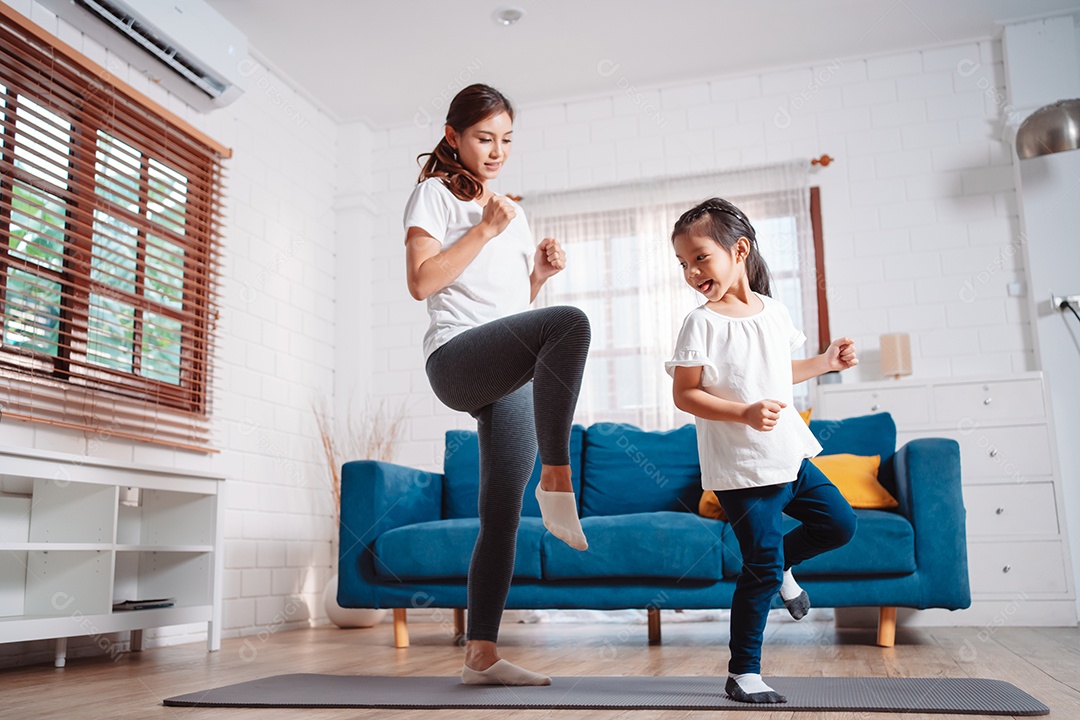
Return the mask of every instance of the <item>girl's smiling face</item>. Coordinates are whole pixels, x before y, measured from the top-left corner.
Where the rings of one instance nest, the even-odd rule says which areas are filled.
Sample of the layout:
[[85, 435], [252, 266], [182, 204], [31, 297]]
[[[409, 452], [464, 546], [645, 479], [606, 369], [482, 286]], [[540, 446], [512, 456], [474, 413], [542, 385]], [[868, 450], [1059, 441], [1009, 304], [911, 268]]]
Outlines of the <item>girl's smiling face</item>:
[[447, 125], [446, 136], [451, 145], [456, 149], [461, 163], [486, 185], [488, 181], [497, 177], [510, 153], [512, 138], [512, 120], [506, 112], [500, 112], [467, 128], [459, 134]]
[[711, 238], [703, 235], [683, 234], [674, 237], [673, 246], [686, 282], [711, 302], [718, 302], [738, 281], [746, 279], [746, 266], [744, 261], [749, 250], [749, 242], [742, 237], [730, 251]]

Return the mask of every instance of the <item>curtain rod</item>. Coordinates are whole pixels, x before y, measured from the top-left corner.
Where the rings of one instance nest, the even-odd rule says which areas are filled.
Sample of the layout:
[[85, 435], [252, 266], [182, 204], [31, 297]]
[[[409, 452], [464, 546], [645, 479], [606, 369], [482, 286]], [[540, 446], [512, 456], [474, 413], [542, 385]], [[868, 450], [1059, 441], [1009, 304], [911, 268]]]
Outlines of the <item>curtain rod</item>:
[[[810, 162], [811, 166], [827, 167], [836, 160], [828, 154], [824, 154], [817, 158], [812, 158]], [[505, 196], [516, 202], [522, 201], [524, 197], [523, 195], [516, 195], [508, 194]]]

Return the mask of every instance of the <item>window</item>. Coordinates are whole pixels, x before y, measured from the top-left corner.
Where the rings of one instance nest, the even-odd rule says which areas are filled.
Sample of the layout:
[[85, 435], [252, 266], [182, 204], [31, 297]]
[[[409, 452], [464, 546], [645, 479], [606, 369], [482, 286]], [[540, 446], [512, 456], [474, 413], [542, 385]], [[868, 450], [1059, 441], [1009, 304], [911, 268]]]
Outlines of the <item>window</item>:
[[0, 400], [8, 416], [184, 447], [208, 449], [211, 374], [221, 161], [229, 152], [129, 89], [109, 82], [109, 74], [57, 42], [14, 11], [4, 10], [0, 23], [0, 325]]
[[[820, 351], [820, 327], [827, 335], [827, 317], [817, 289], [824, 287], [820, 249], [815, 253], [815, 229], [819, 230], [805, 162], [784, 166], [739, 170], [720, 174], [525, 198], [525, 206], [537, 239], [554, 236], [564, 244], [568, 260], [567, 269], [546, 284], [540, 300], [543, 305], [570, 304], [583, 309], [590, 318], [593, 338], [575, 420], [587, 424], [598, 421], [626, 422], [648, 429], [665, 429], [693, 420], [673, 407], [670, 377], [664, 372], [684, 316], [702, 302], [700, 295], [684, 283], [670, 244], [670, 234], [676, 218], [699, 201], [711, 196], [727, 197], [747, 213], [754, 225], [760, 249], [770, 267], [773, 296], [785, 304], [809, 340], [793, 357], [807, 357]], [[809, 406], [810, 383], [795, 386], [795, 402], [801, 409]]]

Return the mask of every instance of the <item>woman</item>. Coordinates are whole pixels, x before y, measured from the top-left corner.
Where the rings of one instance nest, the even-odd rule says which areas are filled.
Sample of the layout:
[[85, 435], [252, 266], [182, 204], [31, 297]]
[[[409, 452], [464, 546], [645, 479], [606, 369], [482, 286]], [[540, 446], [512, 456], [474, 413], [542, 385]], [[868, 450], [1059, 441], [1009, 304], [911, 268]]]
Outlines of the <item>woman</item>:
[[570, 431], [590, 340], [589, 320], [573, 306], [528, 310], [545, 281], [565, 267], [565, 255], [558, 241], [548, 237], [535, 247], [522, 209], [509, 198], [495, 194], [489, 187], [509, 156], [514, 112], [510, 101], [495, 89], [478, 83], [460, 91], [449, 106], [444, 137], [428, 157], [405, 211], [407, 281], [413, 298], [426, 300], [431, 323], [423, 341], [427, 376], [437, 397], [449, 407], [477, 418], [480, 456], [479, 531], [468, 575], [468, 622], [463, 684], [548, 685], [551, 679], [499, 659], [495, 643], [513, 572], [516, 538], [524, 491], [539, 451], [542, 469], [537, 495], [546, 529], [581, 551], [588, 547], [576, 511], [569, 462]]

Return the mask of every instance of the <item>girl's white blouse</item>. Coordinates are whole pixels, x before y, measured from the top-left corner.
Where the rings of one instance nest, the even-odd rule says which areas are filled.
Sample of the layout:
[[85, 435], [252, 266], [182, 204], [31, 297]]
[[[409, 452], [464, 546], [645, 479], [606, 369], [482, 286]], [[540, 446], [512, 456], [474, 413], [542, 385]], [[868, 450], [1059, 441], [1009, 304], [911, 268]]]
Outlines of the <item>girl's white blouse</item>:
[[785, 306], [772, 298], [758, 294], [765, 307], [750, 317], [733, 318], [715, 312], [703, 305], [692, 311], [686, 318], [678, 338], [673, 358], [664, 365], [668, 373], [674, 376], [675, 368], [681, 366], [702, 366], [701, 389], [719, 398], [748, 404], [767, 399], [776, 400], [786, 404], [775, 427], [767, 432], [758, 431], [743, 423], [695, 419], [703, 489], [724, 490], [757, 487], [794, 481], [803, 460], [818, 454], [822, 448], [794, 407], [793, 398], [792, 352], [806, 341], [805, 335], [795, 327]]

